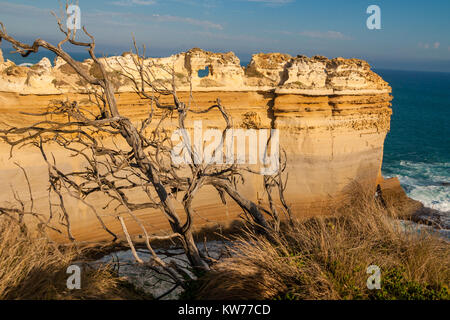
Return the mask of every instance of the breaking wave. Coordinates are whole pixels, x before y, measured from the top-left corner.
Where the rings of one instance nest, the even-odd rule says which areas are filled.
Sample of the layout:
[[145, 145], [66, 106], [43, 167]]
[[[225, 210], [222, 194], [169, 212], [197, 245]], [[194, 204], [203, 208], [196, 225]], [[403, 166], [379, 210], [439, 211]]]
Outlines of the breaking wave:
[[441, 211], [446, 212], [450, 215], [450, 163], [429, 163], [406, 161], [402, 161], [390, 165], [385, 168], [388, 172], [385, 176], [396, 176], [398, 177], [408, 196], [423, 203], [427, 207]]

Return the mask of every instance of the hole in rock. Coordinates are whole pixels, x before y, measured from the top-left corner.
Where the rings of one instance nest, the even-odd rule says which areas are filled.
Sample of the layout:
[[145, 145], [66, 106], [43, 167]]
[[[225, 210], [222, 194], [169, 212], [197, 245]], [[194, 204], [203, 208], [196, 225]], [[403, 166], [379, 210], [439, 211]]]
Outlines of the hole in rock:
[[209, 66], [207, 66], [203, 69], [198, 70], [198, 77], [201, 78], [207, 77], [209, 74]]

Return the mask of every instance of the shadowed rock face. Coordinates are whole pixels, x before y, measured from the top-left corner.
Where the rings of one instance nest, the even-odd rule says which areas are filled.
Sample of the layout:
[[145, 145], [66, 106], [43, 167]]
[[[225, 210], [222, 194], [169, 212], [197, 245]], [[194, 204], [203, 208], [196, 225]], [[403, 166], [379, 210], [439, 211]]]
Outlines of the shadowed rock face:
[[[174, 69], [180, 98], [189, 100], [189, 75], [192, 75], [193, 95], [198, 108], [210, 106], [218, 97], [231, 115], [236, 128], [266, 129], [275, 128], [280, 130], [280, 147], [285, 150], [288, 158], [287, 169], [289, 176], [286, 194], [288, 202], [297, 215], [306, 216], [325, 213], [328, 207], [344, 201], [344, 195], [354, 182], [375, 187], [380, 177], [384, 139], [389, 130], [391, 111], [391, 89], [387, 83], [371, 70], [367, 62], [357, 59], [293, 56], [277, 53], [254, 55], [248, 66], [243, 68], [234, 53], [210, 53], [197, 48], [165, 58], [153, 58], [145, 60], [161, 83], [171, 81], [170, 76], [159, 67], [166, 66]], [[64, 61], [57, 59], [53, 67], [45, 60], [29, 68], [16, 66], [10, 62], [0, 63], [0, 120], [9, 124], [22, 125], [30, 124], [33, 119], [19, 113], [20, 111], [35, 112], [41, 111], [54, 99], [76, 99], [87, 105], [82, 82]], [[14, 184], [15, 189], [26, 198], [27, 186], [13, 161], [19, 162], [28, 171], [35, 194], [35, 204], [45, 210], [48, 203], [46, 187], [47, 174], [46, 167], [35, 150], [22, 148], [9, 160], [9, 147], [0, 144], [0, 179], [4, 192], [0, 196], [0, 203], [13, 199], [8, 186]], [[229, 201], [227, 206], [222, 205], [215, 191], [205, 188], [193, 203], [198, 216], [194, 222], [199, 226], [207, 222], [230, 221], [240, 213], [240, 209]], [[138, 122], [148, 115], [148, 106], [134, 94], [130, 83], [117, 76], [118, 102], [122, 115]], [[100, 240], [106, 238], [89, 210], [81, 204], [72, 202], [74, 235], [80, 240]], [[262, 176], [248, 176], [240, 191], [255, 201], [263, 194]], [[203, 130], [225, 127], [218, 111], [188, 119], [188, 129], [193, 130], [193, 120], [203, 120]], [[134, 69], [133, 57], [130, 53], [104, 59], [110, 76], [115, 77], [121, 64]], [[138, 213], [158, 230], [167, 228], [164, 217], [157, 212], [146, 211]], [[82, 165], [73, 161], [59, 151], [54, 150], [66, 168], [78, 168]], [[93, 76], [98, 76], [89, 59], [81, 63]], [[209, 75], [201, 79], [197, 73], [207, 67]], [[173, 130], [177, 125], [175, 121], [166, 129]]]

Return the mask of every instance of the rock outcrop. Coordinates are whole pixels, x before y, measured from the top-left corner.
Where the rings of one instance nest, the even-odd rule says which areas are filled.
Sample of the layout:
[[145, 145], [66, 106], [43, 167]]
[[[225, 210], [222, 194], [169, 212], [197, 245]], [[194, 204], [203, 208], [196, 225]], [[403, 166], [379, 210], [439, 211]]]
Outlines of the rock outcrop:
[[[248, 66], [242, 67], [238, 58], [232, 53], [213, 53], [197, 49], [164, 58], [151, 58], [144, 61], [153, 71], [161, 84], [172, 80], [160, 66], [174, 68], [180, 99], [189, 99], [189, 77], [192, 77], [194, 99], [199, 108], [209, 106], [219, 97], [233, 118], [235, 127], [244, 128], [279, 128], [281, 148], [287, 152], [289, 177], [286, 192], [287, 200], [296, 214], [302, 216], [326, 213], [329, 207], [345, 200], [345, 194], [355, 182], [375, 187], [380, 178], [384, 140], [389, 129], [391, 112], [391, 89], [387, 83], [371, 70], [367, 62], [355, 59], [295, 56], [276, 53], [254, 55]], [[30, 68], [17, 66], [10, 62], [0, 63], [0, 121], [12, 124], [28, 124], [32, 121], [20, 111], [34, 112], [41, 111], [54, 99], [69, 99], [86, 100], [83, 82], [63, 60], [56, 59], [53, 68], [47, 58]], [[27, 186], [13, 161], [19, 162], [28, 172], [35, 194], [36, 205], [44, 208], [48, 203], [47, 192], [43, 186], [47, 172], [39, 154], [30, 149], [21, 149], [9, 160], [9, 147], [0, 143], [0, 179], [4, 192], [0, 196], [0, 203], [14, 199], [6, 190], [11, 183], [19, 194], [27, 194]], [[230, 202], [224, 207], [214, 191], [205, 189], [194, 202], [196, 224], [230, 221], [240, 213], [239, 208]], [[143, 120], [148, 112], [146, 104], [133, 93], [132, 84], [117, 76], [116, 84], [119, 107], [122, 114], [135, 121]], [[85, 206], [73, 203], [75, 215], [73, 222], [74, 234], [79, 240], [100, 240], [105, 237], [96, 221]], [[117, 57], [102, 58], [111, 76], [115, 77], [120, 66], [133, 67], [133, 54], [127, 53]], [[256, 201], [263, 192], [261, 178], [257, 176], [247, 178], [241, 192]], [[204, 120], [203, 130], [220, 127], [224, 124], [218, 112], [206, 115], [200, 115], [194, 120]], [[142, 211], [139, 215], [155, 227], [153, 231], [167, 228], [164, 218], [151, 211]], [[100, 76], [90, 60], [79, 63], [94, 76]], [[75, 168], [80, 166], [67, 158], [65, 166]], [[204, 77], [198, 77], [198, 71], [207, 69], [210, 73]], [[192, 129], [193, 121], [187, 124]]]
[[[176, 76], [178, 91], [184, 91], [189, 89], [189, 76], [192, 76], [192, 83], [195, 91], [258, 91], [262, 90], [309, 95], [358, 94], [370, 94], [389, 93], [390, 89], [387, 83], [370, 70], [368, 63], [362, 60], [337, 58], [331, 60], [321, 56], [315, 56], [311, 58], [303, 56], [292, 57], [286, 54], [273, 53], [269, 54], [255, 54], [247, 67], [242, 67], [238, 58], [232, 52], [224, 53], [212, 53], [196, 48], [184, 53], [177, 54], [166, 58], [147, 58], [144, 63], [153, 70], [157, 80], [162, 82], [171, 81], [167, 68], [173, 68]], [[60, 58], [56, 59], [53, 69], [49, 59], [45, 58], [31, 68], [15, 66], [11, 61], [1, 64], [2, 79], [0, 86], [0, 92], [14, 92], [26, 94], [54, 94], [82, 92], [84, 84], [74, 72], [72, 68]], [[101, 58], [110, 73], [117, 72], [123, 65], [131, 70], [136, 69], [133, 62], [133, 55], [125, 52], [122, 56]], [[79, 63], [94, 76], [100, 76], [91, 59]], [[128, 81], [121, 79], [118, 84], [118, 92], [133, 92], [132, 84]], [[198, 71], [208, 68], [209, 74], [205, 77], [198, 77]], [[30, 81], [30, 79], [40, 81], [40, 86]]]

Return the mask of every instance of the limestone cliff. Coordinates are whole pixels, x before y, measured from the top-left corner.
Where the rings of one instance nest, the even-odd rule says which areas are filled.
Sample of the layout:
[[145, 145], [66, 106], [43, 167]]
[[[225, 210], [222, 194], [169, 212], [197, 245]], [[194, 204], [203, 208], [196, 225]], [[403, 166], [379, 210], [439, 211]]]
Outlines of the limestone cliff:
[[[389, 130], [391, 111], [391, 89], [387, 83], [371, 70], [367, 62], [355, 59], [295, 56], [276, 53], [254, 55], [248, 66], [242, 67], [238, 58], [232, 53], [213, 53], [197, 49], [164, 58], [150, 58], [144, 61], [154, 71], [161, 84], [170, 80], [167, 72], [162, 71], [161, 66], [174, 68], [180, 98], [188, 99], [189, 79], [192, 75], [194, 98], [198, 108], [205, 108], [219, 97], [232, 116], [236, 127], [255, 128], [276, 128], [280, 130], [281, 148], [287, 151], [289, 176], [287, 190], [287, 200], [296, 214], [303, 216], [324, 213], [329, 206], [343, 200], [343, 196], [353, 182], [375, 186], [379, 177], [382, 162], [384, 138]], [[53, 65], [46, 58], [32, 67], [21, 67], [0, 59], [0, 121], [12, 124], [31, 124], [30, 118], [18, 112], [42, 111], [53, 99], [69, 99], [86, 100], [83, 82], [63, 60], [57, 59]], [[19, 150], [11, 160], [7, 146], [0, 144], [0, 180], [4, 191], [0, 196], [0, 202], [10, 201], [13, 197], [7, 190], [12, 183], [19, 194], [26, 194], [27, 186], [13, 161], [20, 162], [23, 167], [28, 170], [37, 205], [45, 208], [48, 202], [47, 192], [43, 186], [47, 171], [38, 153], [30, 149]], [[231, 204], [223, 206], [216, 194], [205, 190], [195, 202], [197, 224], [229, 220], [239, 215], [239, 208]], [[121, 113], [135, 121], [146, 118], [148, 106], [133, 93], [132, 84], [117, 76], [118, 101]], [[87, 208], [73, 203], [75, 213], [74, 232], [80, 239], [98, 240], [104, 237]], [[120, 66], [133, 67], [133, 55], [128, 53], [117, 57], [102, 58], [111, 77], [115, 77]], [[250, 177], [240, 191], [255, 200], [262, 194], [261, 177]], [[221, 116], [217, 113], [195, 118], [206, 120], [203, 129], [221, 127]], [[154, 225], [155, 230], [167, 228], [162, 218], [155, 218], [156, 214], [146, 211], [139, 214]], [[79, 63], [94, 76], [99, 76], [90, 59]], [[200, 79], [197, 72], [208, 67], [209, 75]], [[80, 165], [67, 158], [65, 166], [75, 168]]]
[[[199, 49], [192, 50], [165, 58], [147, 58], [144, 63], [153, 70], [157, 80], [162, 82], [171, 80], [167, 71], [168, 67], [173, 68], [176, 75], [177, 84], [179, 91], [188, 90], [189, 86], [188, 78], [192, 75], [193, 86], [195, 91], [275, 91], [279, 93], [290, 93], [319, 96], [338, 94], [372, 94], [389, 93], [390, 89], [387, 83], [370, 70], [370, 66], [364, 60], [336, 58], [331, 60], [321, 56], [315, 56], [311, 58], [303, 56], [292, 57], [286, 54], [275, 53], [254, 55], [248, 66], [244, 68], [240, 66], [240, 61], [232, 52], [224, 53], [213, 53]], [[0, 87], [0, 92], [13, 92], [25, 94], [54, 94], [82, 92], [84, 83], [60, 57], [55, 60], [53, 68], [49, 59], [45, 58], [31, 68], [15, 65], [10, 60], [0, 65], [1, 78]], [[101, 59], [112, 76], [123, 66], [127, 67], [131, 72], [136, 69], [133, 63], [133, 54], [125, 53], [121, 56]], [[133, 92], [131, 82], [117, 78], [118, 92]], [[92, 60], [89, 59], [79, 63], [82, 67], [89, 71], [91, 75], [99, 77], [99, 71], [94, 69]], [[209, 76], [202, 78], [198, 77], [198, 71], [209, 68]]]

